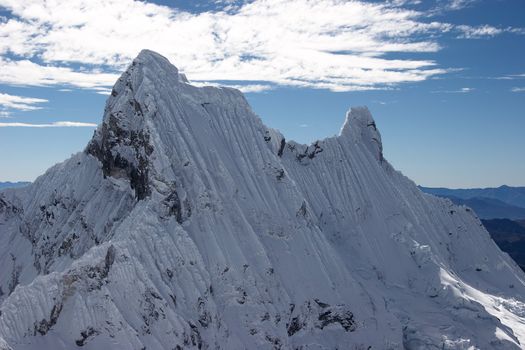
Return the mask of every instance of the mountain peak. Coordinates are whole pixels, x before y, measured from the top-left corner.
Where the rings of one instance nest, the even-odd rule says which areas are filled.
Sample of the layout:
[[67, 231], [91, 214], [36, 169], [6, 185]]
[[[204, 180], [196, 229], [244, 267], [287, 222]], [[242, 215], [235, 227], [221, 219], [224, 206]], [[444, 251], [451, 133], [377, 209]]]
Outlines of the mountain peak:
[[149, 155], [153, 152], [153, 147], [150, 141], [150, 120], [156, 113], [156, 107], [154, 91], [161, 90], [162, 85], [176, 86], [180, 81], [178, 69], [165, 58], [159, 54], [149, 50], [142, 50], [114, 85], [111, 95], [107, 100], [102, 124], [97, 129], [94, 136], [88, 145], [86, 151], [97, 158], [102, 162], [102, 168], [105, 176], [128, 178], [137, 198], [142, 199], [150, 194], [149, 185]]
[[[150, 194], [150, 176], [153, 165], [151, 159], [153, 152], [157, 149], [156, 159], [164, 157], [161, 150], [171, 148], [177, 139], [198, 138], [203, 130], [209, 127], [209, 120], [211, 109], [215, 108], [231, 110], [248, 111], [249, 107], [242, 94], [237, 90], [226, 88], [205, 87], [201, 88], [189, 85], [186, 77], [163, 56], [150, 50], [142, 50], [115, 84], [106, 104], [103, 120], [85, 151], [99, 159], [102, 163], [105, 176], [128, 179], [138, 199], [143, 199]], [[196, 133], [188, 134], [187, 125], [195, 123]], [[229, 118], [237, 119], [244, 117], [233, 113]]]
[[139, 53], [135, 59], [135, 60], [150, 61], [164, 61], [170, 63], [168, 59], [160, 54], [154, 51], [147, 49], [142, 49]]
[[363, 143], [373, 154], [378, 160], [383, 160], [381, 137], [371, 113], [365, 105], [360, 107], [352, 107], [347, 113], [345, 122], [341, 130], [341, 136], [348, 137], [356, 143]]
[[167, 75], [179, 78], [175, 80], [180, 81], [179, 72], [177, 67], [173, 64], [165, 57], [158, 53], [154, 51], [146, 49], [142, 49], [137, 56], [133, 61], [131, 66], [127, 69], [134, 71], [133, 67], [137, 66], [142, 68], [146, 70], [146, 74], [152, 74], [158, 77], [163, 75]]

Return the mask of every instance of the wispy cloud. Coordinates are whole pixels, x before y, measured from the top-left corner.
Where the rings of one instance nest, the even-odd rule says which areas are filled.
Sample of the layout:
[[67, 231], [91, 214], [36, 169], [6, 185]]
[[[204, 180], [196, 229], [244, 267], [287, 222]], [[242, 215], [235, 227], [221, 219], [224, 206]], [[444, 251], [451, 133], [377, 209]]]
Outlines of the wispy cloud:
[[113, 85], [118, 78], [119, 74], [103, 73], [97, 70], [85, 71], [75, 71], [71, 68], [45, 65], [41, 65], [25, 59], [21, 60], [11, 60], [0, 57], [0, 83], [12, 85], [46, 86], [55, 85], [69, 85], [81, 88], [88, 88], [107, 87]]
[[246, 85], [221, 85], [237, 89], [245, 93], [263, 92], [264, 91], [272, 90], [274, 87], [270, 85], [260, 84], [250, 84]]
[[243, 85], [239, 84], [230, 84], [222, 82], [221, 83], [210, 81], [192, 81], [191, 84], [195, 86], [205, 86], [224, 87], [228, 87], [232, 88], [237, 89], [245, 93], [259, 92], [271, 90], [275, 87], [267, 84], [247, 84]]
[[428, 11], [430, 15], [441, 15], [447, 12], [461, 10], [465, 8], [473, 6], [473, 5], [480, 0], [436, 0], [433, 8]]
[[95, 127], [98, 125], [94, 123], [89, 123], [69, 121], [58, 121], [58, 122], [39, 124], [30, 123], [14, 122], [0, 122], [0, 128], [5, 127], [15, 127], [36, 128], [46, 128], [69, 127]]
[[380, 100], [375, 100], [371, 102], [381, 105], [387, 105], [396, 103], [399, 101], [395, 100], [386, 101]]
[[475, 90], [475, 88], [465, 87], [455, 90], [444, 90], [432, 91], [432, 93], [469, 93]]
[[97, 94], [106, 95], [110, 95], [112, 90], [111, 88], [101, 87], [94, 87], [93, 89]]
[[460, 33], [459, 36], [460, 38], [471, 39], [478, 39], [482, 38], [493, 37], [507, 31], [507, 29], [502, 29], [487, 25], [478, 26], [460, 25], [455, 28]]
[[514, 87], [510, 90], [513, 92], [525, 92], [525, 87]]
[[448, 0], [450, 1], [445, 1], [445, 7], [450, 10], [459, 10], [470, 6], [478, 0]]
[[508, 74], [510, 75], [500, 76], [493, 79], [504, 80], [508, 80], [521, 79], [525, 79], [525, 74]]
[[37, 110], [43, 108], [38, 105], [49, 101], [46, 99], [37, 98], [12, 95], [4, 93], [0, 93], [0, 108], [15, 109], [15, 110], [26, 111]]
[[[263, 82], [259, 86], [243, 87], [247, 91], [263, 91], [274, 85], [283, 85], [347, 91], [381, 89], [408, 82], [418, 82], [449, 72], [431, 59], [390, 58], [389, 53], [431, 53], [440, 50], [439, 37], [444, 32], [458, 31], [464, 39], [496, 35], [499, 29], [487, 26], [478, 27], [458, 26], [429, 20], [428, 14], [413, 9], [420, 1], [406, 0], [375, 3], [359, 1], [319, 0], [257, 0], [244, 2], [220, 11], [192, 13], [147, 2], [127, 0], [113, 0], [110, 7], [105, 0], [70, 0], [38, 2], [11, 0], [0, 0], [0, 4], [13, 14], [12, 19], [0, 21], [0, 55], [5, 55], [0, 60], [0, 83], [28, 85], [70, 85], [83, 88], [108, 88], [117, 78], [115, 72], [120, 71], [143, 47], [155, 50], [166, 56], [192, 79], [198, 81], [230, 81]], [[446, 2], [452, 10], [472, 2], [466, 0]], [[24, 59], [6, 59], [7, 52], [12, 56]], [[73, 69], [78, 63], [88, 68]]]

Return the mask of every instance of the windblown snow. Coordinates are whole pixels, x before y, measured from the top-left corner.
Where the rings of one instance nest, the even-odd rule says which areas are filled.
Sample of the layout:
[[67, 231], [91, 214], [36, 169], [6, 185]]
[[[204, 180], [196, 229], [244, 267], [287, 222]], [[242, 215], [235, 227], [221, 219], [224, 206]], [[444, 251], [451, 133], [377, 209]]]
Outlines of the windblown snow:
[[304, 145], [287, 140], [278, 132], [263, 125], [240, 92], [232, 88], [194, 87], [164, 57], [147, 50], [141, 52], [115, 85], [106, 105], [103, 122], [84, 151], [51, 168], [28, 187], [0, 191], [0, 350], [9, 349], [231, 349], [520, 349], [525, 345], [525, 275], [509, 257], [498, 249], [473, 211], [421, 192], [415, 184], [398, 172], [383, 158], [381, 137], [367, 108], [351, 108], [339, 136]]

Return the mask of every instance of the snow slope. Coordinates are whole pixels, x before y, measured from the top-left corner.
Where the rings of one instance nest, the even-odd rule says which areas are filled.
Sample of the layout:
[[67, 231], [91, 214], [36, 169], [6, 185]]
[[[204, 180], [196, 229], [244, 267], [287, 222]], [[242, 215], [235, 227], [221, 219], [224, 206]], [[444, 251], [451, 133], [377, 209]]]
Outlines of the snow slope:
[[519, 349], [525, 342], [525, 274], [492, 241], [477, 217], [467, 209], [424, 193], [383, 159], [381, 137], [367, 108], [351, 108], [339, 136], [306, 145], [286, 141], [280, 133], [263, 125], [239, 91], [230, 88], [194, 87], [163, 56], [144, 50], [117, 82], [107, 102], [103, 120], [86, 150], [55, 166], [26, 188], [0, 191], [0, 305], [0, 349], [192, 349], [256, 349]]

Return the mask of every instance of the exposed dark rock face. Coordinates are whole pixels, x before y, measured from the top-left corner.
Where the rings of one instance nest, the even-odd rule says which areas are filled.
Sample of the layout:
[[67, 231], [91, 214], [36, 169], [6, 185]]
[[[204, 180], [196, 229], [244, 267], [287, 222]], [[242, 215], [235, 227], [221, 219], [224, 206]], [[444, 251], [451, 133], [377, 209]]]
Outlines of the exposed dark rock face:
[[163, 307], [164, 303], [162, 297], [152, 290], [148, 290], [143, 294], [143, 298], [140, 302], [142, 309], [142, 315], [141, 315], [143, 322], [142, 328], [143, 334], [151, 334], [152, 328], [154, 324], [161, 319], [165, 319], [166, 315]]
[[102, 283], [102, 281], [106, 279], [109, 273], [111, 267], [114, 262], [116, 253], [113, 245], [108, 248], [103, 264], [96, 265], [90, 268], [86, 271], [88, 277]]
[[176, 221], [180, 224], [187, 220], [191, 217], [192, 213], [192, 209], [190, 201], [188, 197], [184, 198], [179, 195], [179, 190], [174, 182], [169, 193], [162, 202], [162, 203], [165, 208], [165, 210], [161, 216], [161, 217], [165, 218], [170, 217], [175, 217]]
[[113, 245], [111, 245], [108, 249], [105, 258], [104, 263], [104, 267], [103, 274], [106, 278], [109, 272], [109, 271], [115, 260], [116, 249], [115, 249]]
[[328, 310], [319, 315], [318, 320], [321, 322], [320, 327], [322, 329], [327, 326], [334, 323], [339, 323], [347, 332], [356, 330], [356, 325], [354, 319], [353, 313], [347, 310]]
[[86, 266], [78, 270], [74, 270], [68, 275], [64, 276], [64, 283], [69, 287], [73, 288], [76, 283], [84, 282], [89, 291], [100, 290], [104, 284], [108, 283], [108, 275], [116, 257], [116, 250], [112, 244], [108, 249], [103, 260], [97, 264], [92, 266]]
[[287, 330], [288, 336], [292, 336], [293, 335], [299, 331], [306, 325], [305, 322], [300, 320], [299, 317], [294, 317], [291, 321], [287, 326]]
[[99, 333], [94, 329], [91, 327], [90, 327], [84, 331], [81, 332], [81, 338], [75, 341], [76, 345], [80, 347], [84, 346], [87, 342], [90, 337]]
[[[120, 113], [112, 113], [100, 129], [100, 140], [94, 137], [88, 146], [86, 151], [101, 161], [104, 176], [112, 176], [114, 177], [123, 176], [127, 177], [130, 181], [131, 188], [135, 190], [135, 195], [138, 200], [142, 200], [151, 194], [149, 186], [149, 162], [148, 157], [153, 152], [153, 148], [150, 142], [150, 137], [148, 132], [144, 130], [137, 131], [131, 131], [121, 126], [119, 121], [122, 116]], [[123, 146], [133, 151], [133, 158], [130, 160], [128, 155], [124, 156], [117, 150]], [[138, 113], [143, 113], [138, 101], [132, 100], [134, 110]]]
[[198, 308], [199, 318], [198, 320], [200, 324], [203, 328], [207, 328], [212, 321], [212, 319], [211, 314], [207, 311], [206, 306], [206, 301], [204, 298], [200, 297], [198, 299]]
[[60, 303], [58, 303], [53, 306], [49, 319], [42, 319], [39, 323], [35, 324], [34, 332], [35, 336], [38, 332], [41, 335], [46, 335], [49, 330], [55, 325], [59, 317], [62, 310], [63, 305]]
[[134, 61], [132, 65], [117, 82], [107, 103], [103, 122], [86, 148], [86, 152], [96, 157], [102, 164], [102, 169], [105, 176], [129, 178], [131, 188], [135, 190], [136, 199], [141, 200], [152, 194], [149, 185], [149, 157], [153, 151], [153, 147], [150, 141], [150, 133], [148, 128], [145, 124], [146, 116], [148, 109], [142, 100], [137, 97], [138, 84], [135, 75], [140, 76], [140, 62]]
[[281, 157], [282, 157], [284, 150], [284, 149], [286, 145], [286, 141], [284, 137], [281, 139], [280, 146], [278, 152], [278, 156]]
[[315, 141], [317, 142], [313, 143], [311, 147], [307, 148], [307, 154], [308, 158], [312, 159], [319, 153], [323, 151], [323, 148], [321, 148], [320, 143], [320, 141]]
[[164, 205], [168, 206], [169, 214], [169, 215], [174, 216], [175, 216], [176, 220], [178, 223], [182, 223], [182, 204], [178, 195], [177, 191], [174, 189], [166, 198], [164, 201]]
[[21, 266], [16, 264], [16, 258], [15, 256], [11, 254], [12, 263], [11, 280], [8, 287], [9, 289], [9, 294], [11, 294], [19, 283], [19, 279], [21, 270]]
[[321, 329], [321, 330], [330, 325], [337, 324], [347, 332], [352, 332], [356, 330], [357, 325], [353, 314], [347, 306], [342, 304], [333, 306], [327, 303], [322, 302], [314, 298], [314, 302], [308, 301], [296, 309], [295, 304], [291, 304], [290, 311], [290, 321], [286, 324], [287, 332], [290, 337], [303, 330], [312, 328]]
[[191, 329], [189, 336], [185, 334], [184, 345], [188, 346], [191, 345], [195, 347], [195, 345], [198, 349], [202, 349], [203, 345], [203, 341], [200, 333], [198, 327], [191, 322], [189, 322], [189, 325]]
[[[323, 152], [322, 143], [321, 141], [317, 141], [306, 147], [301, 146], [297, 147], [293, 144], [289, 144], [289, 150], [295, 154], [295, 158], [301, 163], [304, 159], [309, 160], [314, 159], [319, 153]], [[303, 163], [307, 164], [308, 162]]]

